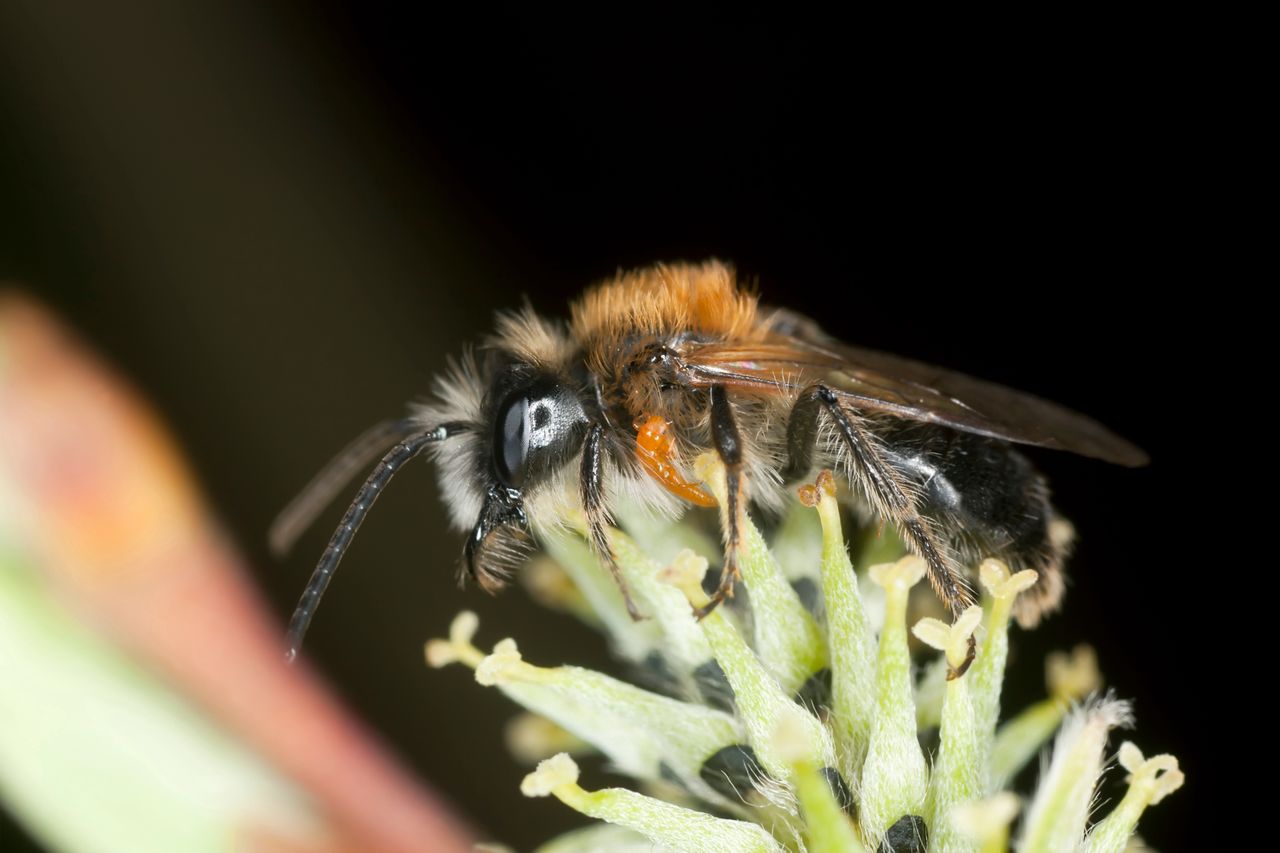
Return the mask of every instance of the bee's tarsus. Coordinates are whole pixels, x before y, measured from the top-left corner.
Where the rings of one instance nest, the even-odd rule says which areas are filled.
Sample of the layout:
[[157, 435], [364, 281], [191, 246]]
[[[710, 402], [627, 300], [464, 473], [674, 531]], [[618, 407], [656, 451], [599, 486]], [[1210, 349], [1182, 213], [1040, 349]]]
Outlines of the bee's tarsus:
[[622, 595], [627, 612], [633, 621], [641, 621], [647, 618], [638, 608], [612, 551], [608, 535], [609, 522], [605, 509], [605, 497], [603, 477], [603, 443], [604, 427], [598, 423], [593, 423], [588, 429], [583, 444], [579, 481], [580, 496], [587, 527], [587, 538], [593, 550], [609, 570]]
[[726, 600], [734, 597], [735, 582], [741, 579], [741, 575], [737, 566], [736, 553], [726, 553], [725, 567], [722, 571], [717, 588], [704, 605], [694, 608], [695, 617], [699, 622], [711, 613]]
[[700, 622], [712, 613], [730, 594], [718, 589], [714, 595], [710, 598], [706, 604], [693, 607], [693, 612], [696, 620]]
[[726, 485], [726, 504], [724, 508], [725, 540], [725, 559], [718, 588], [713, 596], [707, 613], [726, 598], [733, 596], [734, 581], [740, 578], [737, 557], [740, 546], [745, 497], [745, 484], [743, 474], [743, 442], [726, 389], [720, 385], [710, 387], [710, 419], [712, 436], [716, 450], [724, 466]]
[[621, 590], [626, 608], [629, 616], [633, 622], [639, 622], [647, 620], [649, 617], [642, 613], [636, 605], [627, 587], [623, 586]]

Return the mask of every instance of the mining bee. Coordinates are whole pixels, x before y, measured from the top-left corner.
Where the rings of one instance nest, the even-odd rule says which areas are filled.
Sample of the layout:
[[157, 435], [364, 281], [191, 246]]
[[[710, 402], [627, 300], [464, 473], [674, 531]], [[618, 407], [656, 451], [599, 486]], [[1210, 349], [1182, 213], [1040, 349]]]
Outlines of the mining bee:
[[675, 517], [691, 505], [716, 506], [716, 498], [690, 475], [688, 462], [701, 452], [715, 451], [725, 470], [724, 559], [718, 585], [700, 618], [733, 593], [743, 518], [749, 502], [768, 512], [782, 509], [793, 484], [832, 468], [854, 487], [848, 491], [862, 513], [895, 526], [907, 546], [925, 560], [935, 593], [957, 614], [974, 601], [964, 568], [992, 555], [1015, 569], [1035, 568], [1040, 579], [1016, 604], [1016, 617], [1026, 627], [1059, 605], [1064, 589], [1063, 562], [1072, 536], [1051, 505], [1045, 481], [1014, 444], [1061, 449], [1131, 467], [1146, 464], [1144, 452], [1092, 420], [1035, 397], [921, 363], [840, 343], [803, 315], [762, 305], [725, 264], [713, 263], [659, 265], [626, 273], [591, 288], [572, 307], [568, 324], [539, 317], [529, 308], [499, 317], [496, 332], [479, 351], [466, 353], [435, 382], [433, 400], [414, 407], [409, 417], [377, 425], [341, 453], [277, 519], [271, 537], [274, 548], [284, 551], [347, 481], [383, 453], [341, 520], [306, 587], [289, 627], [289, 657], [294, 657], [324, 591], [366, 513], [400, 467], [424, 451], [434, 458], [453, 524], [468, 531], [460, 575], [495, 593], [518, 565], [534, 532], [580, 510], [591, 546], [616, 580], [633, 617], [640, 618], [608, 544], [612, 501], [622, 494]]

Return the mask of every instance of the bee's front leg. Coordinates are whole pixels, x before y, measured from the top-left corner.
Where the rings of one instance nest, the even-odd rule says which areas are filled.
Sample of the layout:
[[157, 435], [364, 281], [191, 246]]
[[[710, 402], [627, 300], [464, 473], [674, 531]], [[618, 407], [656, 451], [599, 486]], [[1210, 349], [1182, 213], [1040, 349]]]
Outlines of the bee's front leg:
[[579, 484], [581, 502], [587, 526], [589, 543], [599, 558], [608, 568], [622, 595], [628, 613], [633, 620], [639, 621], [645, 618], [636, 605], [610, 545], [608, 531], [610, 520], [606, 504], [603, 479], [603, 456], [602, 443], [604, 427], [597, 423], [590, 427], [584, 442]]
[[726, 390], [723, 386], [714, 385], [709, 390], [711, 405], [710, 420], [713, 443], [724, 467], [726, 480], [725, 533], [724, 562], [718, 587], [705, 606], [694, 609], [698, 619], [702, 619], [710, 613], [726, 598], [732, 596], [734, 583], [740, 576], [737, 560], [742, 528], [742, 515], [745, 503], [745, 483], [743, 475], [743, 449], [742, 440]]

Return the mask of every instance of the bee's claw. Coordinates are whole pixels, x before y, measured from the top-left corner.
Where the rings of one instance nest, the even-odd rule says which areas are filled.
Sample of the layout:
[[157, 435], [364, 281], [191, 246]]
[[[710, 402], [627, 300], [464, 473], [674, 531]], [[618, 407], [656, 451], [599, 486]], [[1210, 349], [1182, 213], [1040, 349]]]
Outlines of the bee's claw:
[[696, 620], [700, 622], [712, 613], [723, 601], [725, 596], [718, 593], [708, 601], [708, 603], [700, 607], [693, 607], [693, 613]]
[[640, 611], [627, 588], [623, 585], [622, 590], [625, 606], [628, 614], [633, 622], [639, 622], [647, 620], [649, 617], [644, 614]]
[[740, 574], [735, 563], [723, 571], [719, 586], [706, 604], [700, 607], [693, 607], [694, 614], [697, 621], [701, 621], [712, 612], [726, 599], [734, 597], [734, 585]]
[[971, 635], [968, 639], [968, 649], [964, 660], [960, 666], [956, 668], [949, 668], [946, 680], [951, 681], [961, 677], [966, 673], [976, 657], [976, 643], [975, 638]]

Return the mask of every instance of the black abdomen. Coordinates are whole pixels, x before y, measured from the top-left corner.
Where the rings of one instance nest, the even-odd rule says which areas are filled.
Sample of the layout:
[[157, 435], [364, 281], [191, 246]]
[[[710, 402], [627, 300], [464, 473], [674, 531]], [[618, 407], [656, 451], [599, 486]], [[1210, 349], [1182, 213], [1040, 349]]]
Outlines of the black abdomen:
[[880, 426], [875, 432], [884, 443], [886, 458], [919, 490], [918, 510], [932, 522], [967, 562], [986, 557], [999, 557], [1013, 569], [1056, 570], [1061, 559], [1061, 546], [1055, 545], [1050, 527], [1054, 517], [1045, 481], [1022, 454], [1006, 442], [934, 425], [898, 422]]

